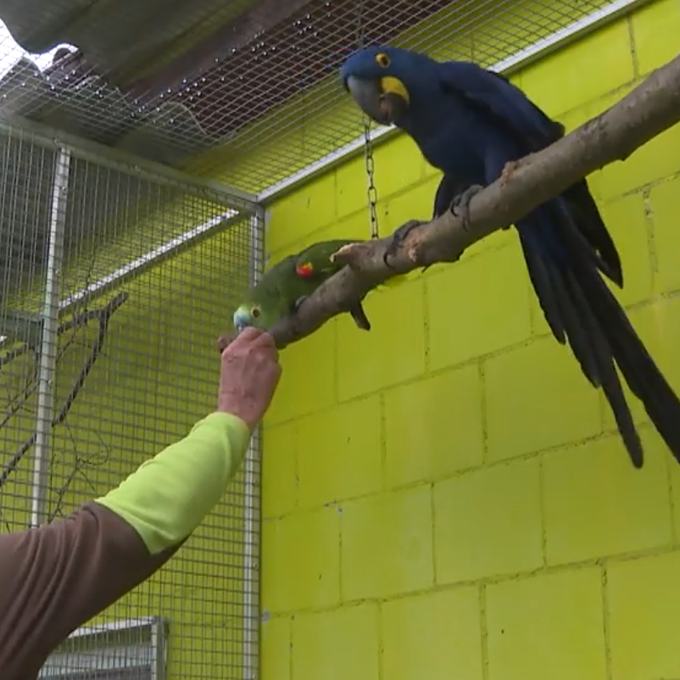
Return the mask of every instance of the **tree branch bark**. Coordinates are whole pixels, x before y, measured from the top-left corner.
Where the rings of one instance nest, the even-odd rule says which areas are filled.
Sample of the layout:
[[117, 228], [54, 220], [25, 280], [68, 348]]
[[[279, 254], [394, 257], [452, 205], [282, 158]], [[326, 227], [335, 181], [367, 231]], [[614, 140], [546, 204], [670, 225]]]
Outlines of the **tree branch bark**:
[[342, 250], [337, 259], [348, 264], [303, 302], [295, 315], [281, 320], [271, 331], [280, 349], [313, 333], [333, 317], [346, 311], [351, 302], [364, 298], [372, 289], [391, 278], [434, 263], [456, 261], [468, 247], [497, 230], [512, 224], [539, 205], [591, 173], [613, 162], [625, 160], [638, 148], [680, 121], [680, 56], [653, 73], [642, 83], [609, 109], [540, 152], [525, 157], [512, 164], [505, 176], [475, 195], [470, 202], [470, 222], [467, 230], [460, 219], [449, 212], [434, 220], [416, 227], [410, 232], [387, 267], [382, 258], [390, 241], [390, 237], [359, 243]]

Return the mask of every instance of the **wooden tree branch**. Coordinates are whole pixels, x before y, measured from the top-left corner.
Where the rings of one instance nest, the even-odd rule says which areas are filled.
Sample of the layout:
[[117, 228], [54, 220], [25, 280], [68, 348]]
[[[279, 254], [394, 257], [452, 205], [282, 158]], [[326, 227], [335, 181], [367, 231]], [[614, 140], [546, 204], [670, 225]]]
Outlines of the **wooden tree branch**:
[[333, 317], [346, 311], [350, 303], [363, 298], [372, 289], [391, 278], [434, 263], [456, 261], [468, 247], [497, 230], [512, 224], [542, 203], [594, 171], [615, 161], [623, 161], [639, 147], [680, 121], [680, 56], [650, 75], [644, 82], [606, 111], [545, 149], [511, 164], [504, 176], [473, 197], [470, 203], [470, 222], [468, 228], [450, 211], [433, 221], [416, 227], [406, 237], [395, 256], [390, 258], [390, 268], [384, 263], [383, 256], [390, 241], [389, 237], [352, 245], [338, 252], [337, 260], [348, 264], [301, 304], [296, 314], [281, 320], [271, 331], [278, 347], [282, 348], [311, 334]]

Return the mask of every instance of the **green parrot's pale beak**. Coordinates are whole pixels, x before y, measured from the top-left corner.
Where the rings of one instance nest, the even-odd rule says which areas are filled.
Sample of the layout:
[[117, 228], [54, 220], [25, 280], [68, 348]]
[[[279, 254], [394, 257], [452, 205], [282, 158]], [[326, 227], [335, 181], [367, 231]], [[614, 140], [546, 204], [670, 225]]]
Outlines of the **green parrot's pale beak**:
[[253, 320], [249, 310], [245, 307], [241, 305], [234, 313], [233, 318], [233, 322], [234, 326], [239, 333], [245, 328], [253, 325]]
[[364, 80], [350, 75], [346, 80], [347, 89], [359, 107], [371, 118], [376, 122], [383, 125], [388, 125], [399, 121], [407, 111], [410, 101], [410, 97], [407, 89], [400, 79], [390, 76], [386, 76], [376, 80]]

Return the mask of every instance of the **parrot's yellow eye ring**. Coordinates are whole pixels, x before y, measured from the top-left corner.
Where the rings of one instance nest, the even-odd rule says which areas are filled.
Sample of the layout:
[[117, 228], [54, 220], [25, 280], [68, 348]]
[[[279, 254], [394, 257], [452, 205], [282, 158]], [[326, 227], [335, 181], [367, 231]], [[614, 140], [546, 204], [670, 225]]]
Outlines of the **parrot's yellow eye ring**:
[[388, 55], [384, 53], [378, 53], [375, 58], [376, 62], [382, 67], [385, 68], [389, 67], [391, 61]]
[[253, 317], [253, 318], [257, 318], [260, 316], [260, 312], [259, 308], [253, 308], [251, 313]]

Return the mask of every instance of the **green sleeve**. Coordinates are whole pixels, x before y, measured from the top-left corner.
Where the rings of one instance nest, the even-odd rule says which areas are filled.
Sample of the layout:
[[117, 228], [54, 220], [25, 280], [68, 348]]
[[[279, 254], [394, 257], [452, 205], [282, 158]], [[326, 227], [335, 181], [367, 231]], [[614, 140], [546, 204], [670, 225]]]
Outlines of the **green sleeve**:
[[176, 545], [187, 538], [219, 501], [244, 459], [250, 438], [249, 427], [236, 416], [216, 411], [198, 422], [184, 439], [171, 445], [143, 464], [116, 488], [96, 501], [121, 517], [139, 533], [151, 553], [155, 554]]

